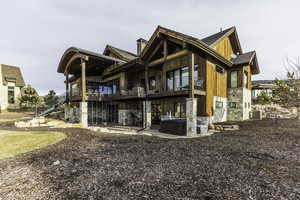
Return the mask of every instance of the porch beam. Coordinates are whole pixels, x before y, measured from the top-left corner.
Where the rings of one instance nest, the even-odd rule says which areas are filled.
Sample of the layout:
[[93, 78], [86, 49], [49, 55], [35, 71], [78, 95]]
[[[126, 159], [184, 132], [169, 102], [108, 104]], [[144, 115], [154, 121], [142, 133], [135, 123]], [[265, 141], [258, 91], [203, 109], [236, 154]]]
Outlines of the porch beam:
[[169, 60], [173, 59], [177, 57], [179, 57], [183, 55], [187, 54], [190, 52], [187, 50], [183, 50], [179, 51], [179, 52], [168, 55], [166, 58], [161, 58], [153, 61], [149, 63], [149, 67], [151, 67], [165, 62]]
[[163, 45], [164, 41], [162, 39], [159, 43], [151, 53], [147, 59], [145, 60], [149, 61], [157, 52], [161, 47]]
[[164, 40], [163, 44], [164, 44], [163, 52], [164, 56], [165, 59], [168, 55], [168, 47], [167, 40]]
[[64, 74], [69, 73], [69, 68], [72, 63], [77, 59], [82, 59], [86, 61], [90, 60], [89, 59], [89, 56], [86, 56], [79, 53], [75, 53], [77, 54], [74, 54], [68, 62], [65, 69]]
[[69, 103], [69, 95], [70, 97], [69, 92], [69, 76], [68, 71], [65, 75], [66, 79], [66, 103]]
[[81, 73], [82, 77], [81, 75], [82, 81], [82, 102], [86, 102], [86, 64], [85, 60], [81, 59]]
[[190, 53], [189, 64], [190, 62], [189, 73], [189, 79], [190, 95], [189, 94], [190, 98], [194, 98], [195, 91], [194, 82], [194, 69], [195, 61], [195, 57], [194, 53]]

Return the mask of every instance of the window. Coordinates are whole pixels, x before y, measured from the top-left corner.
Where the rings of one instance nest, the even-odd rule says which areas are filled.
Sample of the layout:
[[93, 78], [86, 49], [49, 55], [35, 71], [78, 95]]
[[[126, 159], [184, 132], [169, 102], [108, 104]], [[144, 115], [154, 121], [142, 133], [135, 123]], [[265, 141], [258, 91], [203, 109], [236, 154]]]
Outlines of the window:
[[248, 88], [248, 73], [246, 70], [244, 73], [244, 87], [247, 88]]
[[119, 79], [115, 79], [117, 80], [113, 80], [105, 83], [101, 86], [100, 87], [100, 91], [104, 94], [115, 94], [119, 93]]
[[171, 72], [167, 72], [167, 90], [173, 90], [174, 88], [174, 73], [172, 70]]
[[245, 108], [247, 108], [247, 102], [245, 102]]
[[235, 102], [229, 102], [229, 108], [237, 108], [237, 103]]
[[199, 90], [204, 89], [204, 81], [201, 77], [201, 75], [199, 78], [199, 68], [197, 64], [194, 66], [194, 88]]
[[185, 118], [186, 116], [186, 104], [184, 103], [175, 103], [175, 117], [178, 118]]
[[219, 101], [216, 101], [216, 108], [223, 108], [223, 102]]
[[173, 90], [177, 91], [181, 90], [185, 90], [189, 88], [189, 74], [188, 67], [185, 67], [172, 71], [167, 72], [166, 77], [167, 75], [167, 89], [168, 91]]
[[156, 81], [155, 77], [150, 77], [149, 80], [149, 90], [155, 90], [156, 88]]
[[231, 88], [237, 88], [237, 78], [238, 72], [236, 71], [232, 71], [230, 74], [230, 84]]
[[216, 65], [215, 68], [216, 72], [223, 74], [225, 72], [224, 68], [218, 65]]
[[14, 87], [10, 87], [9, 85], [8, 90], [8, 103], [10, 104], [14, 104], [15, 102], [15, 96]]

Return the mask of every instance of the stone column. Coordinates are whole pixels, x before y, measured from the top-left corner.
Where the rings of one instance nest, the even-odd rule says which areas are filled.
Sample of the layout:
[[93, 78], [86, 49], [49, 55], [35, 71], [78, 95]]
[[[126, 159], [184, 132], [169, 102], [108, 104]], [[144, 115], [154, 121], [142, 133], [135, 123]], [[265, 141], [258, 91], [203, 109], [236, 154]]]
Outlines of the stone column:
[[197, 98], [187, 98], [186, 101], [186, 128], [187, 136], [195, 136], [197, 133]]
[[143, 101], [143, 111], [144, 109], [143, 116], [144, 128], [149, 129], [151, 128], [151, 101], [145, 100], [147, 101]]
[[80, 102], [80, 119], [81, 125], [84, 127], [82, 128], [87, 128], [88, 126], [88, 103], [86, 102]]
[[68, 103], [66, 103], [64, 109], [64, 120], [66, 121], [70, 121], [70, 107]]

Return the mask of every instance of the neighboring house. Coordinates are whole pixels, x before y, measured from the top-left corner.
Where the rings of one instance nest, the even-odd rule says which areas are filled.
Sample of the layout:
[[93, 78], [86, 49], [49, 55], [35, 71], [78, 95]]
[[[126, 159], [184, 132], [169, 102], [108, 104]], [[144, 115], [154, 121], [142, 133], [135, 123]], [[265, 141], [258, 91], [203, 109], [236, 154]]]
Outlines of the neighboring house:
[[0, 110], [5, 110], [8, 108], [17, 108], [19, 104], [18, 99], [21, 95], [21, 90], [25, 85], [22, 74], [19, 67], [12, 66], [1, 64], [0, 67]]
[[265, 92], [268, 96], [272, 96], [272, 91], [276, 85], [274, 80], [255, 80], [257, 81], [252, 81], [252, 89], [251, 94], [252, 98], [252, 102], [256, 102], [255, 101], [259, 95], [263, 92]]
[[107, 45], [103, 54], [93, 52], [73, 47], [66, 50], [59, 64], [58, 71], [66, 76], [67, 101], [71, 107], [66, 112], [66, 117], [71, 121], [80, 121], [85, 126], [111, 123], [132, 126], [141, 126], [148, 129], [152, 124], [160, 124], [161, 120], [172, 119], [185, 119], [187, 134], [191, 135], [196, 133], [197, 121], [208, 123], [236, 120], [244, 120], [249, 119], [249, 113], [251, 109], [251, 76], [259, 73], [259, 68], [255, 51], [243, 52], [235, 26], [202, 39], [198, 39], [163, 27], [159, 26], [148, 41], [141, 39], [137, 40], [137, 54]]

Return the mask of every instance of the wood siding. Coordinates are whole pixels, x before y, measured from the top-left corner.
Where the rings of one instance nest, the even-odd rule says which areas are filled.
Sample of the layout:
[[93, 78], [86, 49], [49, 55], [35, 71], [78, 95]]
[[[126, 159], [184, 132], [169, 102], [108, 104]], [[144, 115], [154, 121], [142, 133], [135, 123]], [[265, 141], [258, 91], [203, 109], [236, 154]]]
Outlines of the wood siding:
[[227, 71], [225, 70], [222, 74], [218, 72], [216, 72], [215, 67], [216, 65], [213, 63], [209, 61], [207, 61], [207, 65], [206, 70], [207, 70], [206, 79], [206, 113], [208, 116], [212, 116], [213, 114], [213, 102], [214, 96], [225, 97], [226, 99], [227, 95]]
[[232, 48], [232, 47], [231, 43], [228, 37], [225, 37], [224, 39], [215, 44], [213, 48], [221, 55], [227, 59], [230, 60], [231, 58], [231, 56], [234, 52]]

